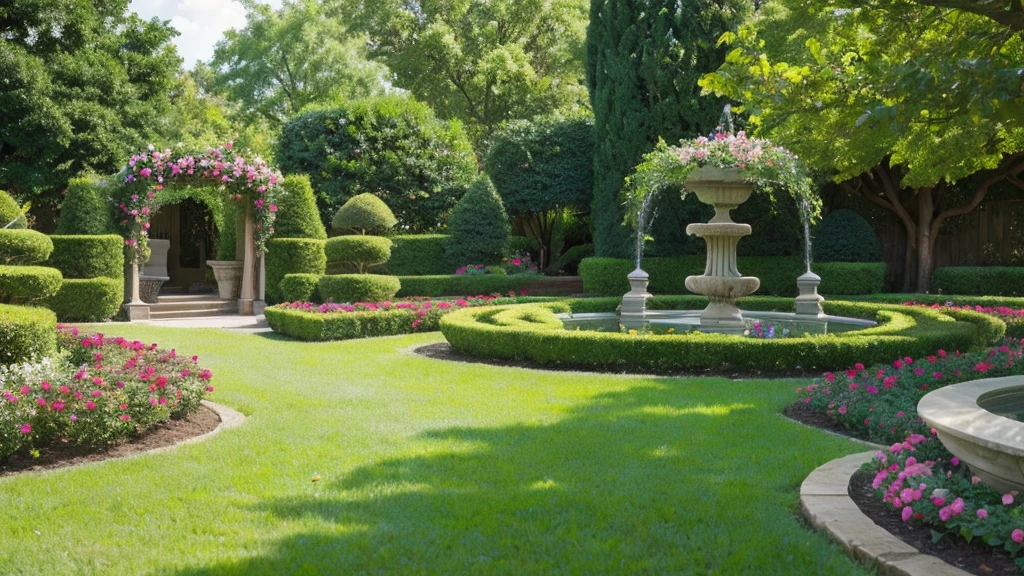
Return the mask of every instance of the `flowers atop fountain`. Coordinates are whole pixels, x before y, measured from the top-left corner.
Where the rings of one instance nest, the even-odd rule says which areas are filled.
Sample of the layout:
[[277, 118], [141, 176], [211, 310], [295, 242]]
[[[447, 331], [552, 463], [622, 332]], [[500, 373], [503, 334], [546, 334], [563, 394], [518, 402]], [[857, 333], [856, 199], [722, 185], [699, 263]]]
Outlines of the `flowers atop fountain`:
[[[808, 178], [794, 154], [765, 140], [747, 138], [744, 132], [733, 134], [720, 131], [714, 135], [681, 142], [679, 146], [671, 147], [662, 142], [645, 158], [629, 181], [629, 200], [634, 204], [638, 231], [637, 269], [629, 277], [634, 289], [623, 298], [622, 321], [632, 326], [653, 316], [638, 307], [645, 299], [646, 274], [640, 269], [642, 235], [654, 194], [665, 188], [680, 188], [683, 194], [694, 192], [700, 201], [716, 208], [715, 216], [708, 222], [687, 225], [687, 234], [705, 239], [707, 246], [707, 261], [704, 275], [687, 277], [685, 283], [688, 290], [707, 297], [710, 302], [693, 328], [704, 332], [743, 333], [748, 329], [747, 321], [736, 303], [736, 299], [756, 293], [760, 285], [759, 278], [742, 275], [737, 266], [737, 245], [742, 238], [753, 233], [750, 225], [733, 222], [730, 212], [748, 199], [756, 191], [771, 194], [783, 189], [800, 200], [808, 219], [819, 203]], [[799, 283], [803, 300], [798, 303], [798, 312], [803, 319], [824, 317], [816, 288], [820, 278], [811, 274], [808, 266], [808, 272]], [[731, 118], [727, 107], [723, 124], [731, 126]]]

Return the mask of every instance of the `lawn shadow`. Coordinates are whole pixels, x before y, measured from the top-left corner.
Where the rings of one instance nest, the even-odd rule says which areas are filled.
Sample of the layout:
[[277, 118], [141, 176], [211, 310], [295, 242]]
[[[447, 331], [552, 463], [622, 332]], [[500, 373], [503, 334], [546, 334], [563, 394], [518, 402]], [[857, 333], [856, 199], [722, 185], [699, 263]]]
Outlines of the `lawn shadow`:
[[692, 573], [743, 574], [861, 573], [823, 537], [804, 530], [795, 517], [797, 485], [809, 471], [836, 452], [834, 439], [820, 438], [796, 424], [780, 419], [754, 384], [717, 381], [689, 382], [649, 379], [628, 390], [598, 395], [554, 423], [486, 428], [453, 427], [424, 433], [420, 453], [364, 466], [339, 479], [326, 479], [305, 495], [268, 500], [256, 506], [254, 512], [270, 515], [274, 522], [312, 521], [321, 527], [274, 542], [270, 553], [252, 558], [183, 570], [181, 576], [224, 574], [564, 574]]

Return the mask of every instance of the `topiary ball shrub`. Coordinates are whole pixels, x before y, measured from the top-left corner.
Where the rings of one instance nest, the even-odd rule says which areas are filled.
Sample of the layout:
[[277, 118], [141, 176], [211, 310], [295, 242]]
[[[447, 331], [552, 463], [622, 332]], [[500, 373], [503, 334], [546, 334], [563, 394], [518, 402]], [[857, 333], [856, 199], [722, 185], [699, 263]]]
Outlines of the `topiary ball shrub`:
[[326, 239], [327, 235], [317, 207], [315, 195], [308, 176], [304, 175], [291, 175], [285, 177], [281, 186], [283, 193], [277, 202], [278, 210], [274, 226], [276, 238], [295, 238]]
[[22, 229], [27, 227], [27, 221], [20, 206], [7, 192], [0, 190], [0, 228], [10, 225], [7, 229]]
[[344, 204], [336, 214], [332, 222], [333, 229], [343, 231], [349, 231], [361, 234], [382, 234], [397, 224], [397, 220], [391, 210], [382, 200], [371, 194], [365, 193], [354, 197]]
[[33, 266], [0, 266], [0, 302], [19, 304], [47, 298], [56, 294], [60, 288], [63, 279], [59, 270], [52, 268]]
[[367, 302], [374, 303], [390, 300], [398, 293], [401, 287], [400, 281], [397, 277], [391, 276], [363, 274], [355, 275], [330, 275], [320, 278], [317, 289], [318, 294], [322, 300], [343, 303]]
[[0, 230], [0, 264], [7, 265], [27, 265], [38, 264], [46, 261], [54, 250], [54, 246], [50, 238], [39, 232], [25, 229], [17, 230]]
[[117, 231], [109, 198], [112, 194], [113, 181], [96, 176], [71, 178], [68, 187], [58, 220], [56, 233], [62, 235], [102, 235], [116, 233]]
[[80, 279], [101, 278], [124, 279], [124, 239], [117, 235], [56, 235], [49, 237], [53, 246], [53, 251], [46, 263], [46, 265], [60, 270], [64, 278]]
[[317, 288], [322, 275], [316, 274], [288, 274], [281, 281], [279, 286], [282, 302], [311, 302], [318, 301]]
[[481, 176], [470, 187], [466, 194], [456, 206], [449, 220], [449, 238], [446, 247], [446, 253], [449, 260], [466, 264], [492, 264], [500, 262], [510, 234], [510, 228], [504, 206], [491, 181], [487, 176]]
[[117, 314], [124, 298], [124, 279], [102, 278], [64, 279], [57, 294], [42, 301], [41, 304], [53, 311], [60, 322], [98, 322], [108, 320]]
[[392, 240], [377, 236], [359, 236], [342, 236], [333, 238], [327, 241], [325, 247], [326, 257], [329, 268], [333, 271], [350, 269], [362, 274], [367, 273], [371, 267], [386, 263], [391, 255]]
[[280, 292], [280, 284], [283, 278], [290, 274], [310, 274], [321, 275], [325, 273], [327, 263], [324, 249], [325, 241], [314, 239], [292, 238], [275, 238], [268, 242], [268, 251], [266, 255], [266, 292], [265, 297], [268, 304], [275, 304], [286, 300]]
[[57, 318], [53, 312], [44, 308], [13, 306], [0, 304], [0, 364], [13, 364], [55, 355], [57, 351]]
[[881, 258], [879, 242], [875, 232], [864, 218], [852, 210], [844, 209], [829, 213], [817, 227], [813, 234], [813, 252], [814, 260], [822, 262], [879, 262]]

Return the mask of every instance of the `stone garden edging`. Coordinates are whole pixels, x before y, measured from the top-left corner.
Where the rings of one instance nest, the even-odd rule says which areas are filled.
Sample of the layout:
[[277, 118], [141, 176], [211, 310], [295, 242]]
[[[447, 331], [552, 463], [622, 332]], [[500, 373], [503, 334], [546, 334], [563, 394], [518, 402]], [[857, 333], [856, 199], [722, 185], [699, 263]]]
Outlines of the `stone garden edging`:
[[800, 500], [802, 513], [814, 527], [828, 533], [854, 560], [876, 565], [880, 573], [890, 576], [971, 576], [966, 572], [953, 566], [936, 557], [922, 553], [876, 524], [862, 512], [847, 493], [851, 477], [865, 463], [874, 457], [875, 451], [854, 454], [833, 460], [814, 470], [803, 482], [800, 489]]

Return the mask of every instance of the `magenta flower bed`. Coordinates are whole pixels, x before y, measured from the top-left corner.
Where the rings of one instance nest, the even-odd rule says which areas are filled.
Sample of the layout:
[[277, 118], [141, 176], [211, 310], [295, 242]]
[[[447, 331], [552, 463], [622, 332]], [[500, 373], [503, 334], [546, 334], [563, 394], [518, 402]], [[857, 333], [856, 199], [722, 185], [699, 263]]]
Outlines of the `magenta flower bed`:
[[825, 414], [859, 438], [887, 445], [902, 441], [911, 434], [926, 435], [929, 431], [917, 415], [916, 407], [920, 398], [932, 390], [949, 385], [979, 378], [1024, 374], [1024, 346], [1020, 340], [1008, 339], [1003, 343], [984, 352], [964, 354], [942, 350], [924, 358], [898, 358], [890, 364], [867, 367], [860, 363], [844, 372], [826, 373], [811, 384], [797, 389], [804, 403], [814, 410]]
[[1007, 325], [1006, 337], [1024, 338], [1024, 309], [1017, 309], [1005, 306], [958, 305], [948, 302], [944, 304], [923, 304], [913, 301], [907, 301], [903, 305], [941, 310], [968, 311], [985, 314], [999, 318]]
[[1024, 546], [1024, 510], [1020, 505], [1020, 497], [1015, 494], [1001, 494], [971, 474], [969, 468], [947, 453], [942, 458], [928, 459], [923, 453], [939, 453], [945, 450], [926, 450], [931, 445], [940, 445], [933, 429], [925, 434], [911, 434], [902, 442], [893, 443], [887, 450], [878, 452], [871, 465], [876, 474], [872, 483], [876, 496], [899, 513], [904, 522], [916, 522], [932, 528], [933, 542], [949, 536], [1002, 549], [1015, 558], [1019, 568], [1024, 568], [1024, 559], [1017, 558]]
[[45, 359], [40, 362], [3, 367], [0, 377], [0, 461], [21, 450], [33, 451], [50, 443], [59, 442], [96, 446], [123, 440], [170, 418], [181, 418], [197, 410], [205, 394], [213, 391], [211, 372], [199, 366], [197, 357], [182, 357], [174, 350], [162, 350], [156, 345], [96, 334], [82, 335], [76, 328], [60, 327], [58, 340], [65, 357]]

